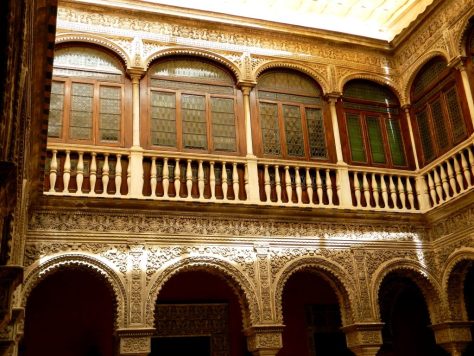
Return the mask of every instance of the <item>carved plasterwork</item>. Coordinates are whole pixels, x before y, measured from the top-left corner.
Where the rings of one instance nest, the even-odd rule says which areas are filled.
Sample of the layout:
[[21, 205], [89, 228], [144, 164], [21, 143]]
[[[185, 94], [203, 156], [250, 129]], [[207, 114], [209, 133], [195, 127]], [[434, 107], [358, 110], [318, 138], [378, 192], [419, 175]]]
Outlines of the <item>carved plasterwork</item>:
[[120, 355], [126, 355], [128, 354], [133, 355], [141, 355], [139, 354], [148, 355], [151, 351], [151, 341], [150, 337], [120, 337]]
[[421, 263], [413, 260], [409, 260], [401, 258], [395, 258], [381, 264], [375, 271], [371, 279], [370, 288], [372, 295], [373, 304], [375, 308], [374, 314], [376, 315], [378, 320], [380, 320], [379, 297], [379, 292], [383, 281], [389, 274], [396, 273], [407, 277], [413, 281], [420, 289], [425, 299], [429, 312], [431, 323], [436, 323], [447, 318], [447, 304], [443, 294], [440, 283], [428, 269]]
[[120, 45], [125, 43], [123, 40], [122, 43], [117, 43], [117, 41], [112, 41], [107, 38], [93, 34], [64, 33], [56, 35], [56, 44], [70, 42], [82, 42], [96, 45], [104, 47], [112, 51], [122, 58], [126, 66], [132, 65], [133, 63], [130, 56], [132, 53], [130, 52], [131, 48], [127, 48], [127, 50]]
[[451, 25], [450, 29], [455, 47], [457, 51], [454, 56], [461, 55], [465, 55], [465, 35], [468, 28], [470, 19], [474, 16], [474, 0], [461, 0], [459, 1], [453, 1], [450, 7], [446, 9], [446, 16], [449, 22], [451, 20]]
[[469, 207], [465, 209], [460, 210], [446, 218], [436, 222], [431, 226], [430, 233], [432, 240], [436, 240], [442, 237], [449, 236], [454, 234], [458, 234], [463, 232], [467, 232], [474, 227], [474, 207]]
[[[314, 271], [323, 277], [333, 288], [338, 298], [341, 311], [342, 321], [344, 325], [352, 323], [355, 318], [355, 311], [353, 308], [357, 305], [353, 286], [356, 284], [354, 280], [345, 268], [349, 264], [353, 266], [350, 256], [350, 251], [340, 251], [339, 254], [346, 254], [346, 259], [348, 263], [344, 266], [326, 257], [319, 256], [315, 253], [309, 253], [296, 249], [288, 249], [284, 252], [280, 251], [271, 255], [272, 272], [274, 279], [273, 289], [275, 290], [276, 316], [276, 320], [281, 323], [283, 322], [282, 300], [284, 288], [287, 281], [294, 273], [304, 270]], [[301, 257], [296, 257], [295, 255], [301, 254]]]
[[118, 275], [116, 270], [105, 262], [100, 257], [89, 255], [82, 253], [62, 253], [62, 254], [45, 257], [31, 265], [27, 270], [23, 286], [22, 293], [21, 307], [25, 307], [27, 302], [28, 297], [35, 286], [50, 275], [60, 270], [70, 268], [84, 268], [95, 273], [105, 280], [113, 292], [116, 302], [116, 327], [122, 327], [127, 324], [127, 295], [123, 279]]
[[161, 289], [166, 282], [177, 273], [185, 271], [202, 269], [224, 276], [230, 287], [233, 288], [239, 298], [243, 319], [244, 327], [251, 324], [260, 322], [260, 304], [256, 296], [254, 284], [244, 275], [239, 266], [221, 257], [202, 254], [197, 254], [190, 256], [184, 256], [168, 264], [151, 278], [147, 291], [146, 310], [146, 315], [147, 325], [153, 325], [154, 321], [154, 312], [157, 298]]
[[329, 223], [321, 222], [315, 223], [291, 222], [269, 219], [234, 218], [202, 216], [177, 216], [171, 215], [151, 216], [129, 213], [119, 213], [113, 214], [98, 212], [77, 212], [61, 210], [63, 211], [37, 211], [32, 214], [29, 224], [29, 232], [39, 232], [43, 234], [49, 232], [86, 233], [90, 236], [104, 233], [149, 234], [156, 237], [171, 236], [213, 236], [250, 237], [254, 236], [278, 238], [310, 238], [328, 240], [361, 241], [380, 241], [384, 240], [397, 241], [413, 241], [418, 242], [424, 239], [424, 231], [412, 225], [399, 224], [395, 225], [379, 224]]

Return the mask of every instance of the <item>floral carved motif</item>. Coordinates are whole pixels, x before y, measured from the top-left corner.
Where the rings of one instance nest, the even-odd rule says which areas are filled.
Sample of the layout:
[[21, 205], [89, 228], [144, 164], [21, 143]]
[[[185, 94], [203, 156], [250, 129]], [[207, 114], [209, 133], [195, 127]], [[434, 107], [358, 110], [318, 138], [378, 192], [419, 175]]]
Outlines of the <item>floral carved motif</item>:
[[120, 342], [120, 351], [122, 355], [126, 354], [130, 354], [134, 355], [142, 353], [143, 354], [148, 354], [151, 350], [151, 341], [150, 337], [121, 337]]

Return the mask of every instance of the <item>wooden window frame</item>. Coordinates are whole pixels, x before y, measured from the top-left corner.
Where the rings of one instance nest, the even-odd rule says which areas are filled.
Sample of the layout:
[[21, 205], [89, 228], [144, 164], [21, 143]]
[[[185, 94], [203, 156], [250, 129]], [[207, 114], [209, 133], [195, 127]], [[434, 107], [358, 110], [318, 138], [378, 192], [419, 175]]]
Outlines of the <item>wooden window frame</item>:
[[[87, 79], [79, 77], [70, 77], [54, 76], [52, 82], [64, 82], [64, 100], [62, 122], [61, 137], [57, 138], [53, 137], [48, 137], [49, 142], [56, 142], [76, 144], [104, 146], [119, 147], [124, 145], [125, 115], [125, 85], [123, 79], [119, 82], [112, 82], [93, 79]], [[70, 114], [72, 94], [72, 83], [89, 84], [93, 85], [92, 122], [92, 134], [90, 140], [82, 140], [70, 138]], [[100, 112], [100, 87], [117, 87], [121, 88], [120, 129], [120, 135], [117, 142], [104, 142], [100, 140], [100, 131], [99, 126]]]
[[[466, 105], [461, 99], [465, 94], [459, 74], [452, 69], [447, 67], [439, 79], [430, 84], [422, 93], [415, 97], [413, 93], [414, 81], [411, 91], [411, 101], [412, 99], [411, 114], [412, 126], [414, 130], [414, 134], [418, 150], [418, 155], [421, 165], [423, 166], [433, 161], [466, 139], [473, 130], [466, 118], [469, 117]], [[464, 136], [456, 140], [453, 135], [453, 129], [446, 98], [447, 93], [452, 88], [456, 89], [458, 106], [464, 123], [466, 132]], [[428, 117], [429, 133], [433, 144], [434, 158], [428, 160], [425, 156], [423, 148], [420, 130], [416, 116], [427, 108]], [[432, 114], [432, 104], [439, 99], [440, 100], [444, 124], [446, 129], [446, 133], [448, 140], [448, 144], [446, 148], [441, 148], [438, 141], [436, 131], [434, 120]], [[425, 102], [418, 107], [420, 101]]]
[[[173, 152], [185, 152], [201, 154], [203, 153], [212, 154], [220, 154], [232, 156], [245, 154], [242, 148], [243, 141], [242, 114], [239, 103], [243, 103], [235, 84], [193, 78], [187, 77], [173, 77], [154, 75], [148, 72], [146, 80], [141, 81], [145, 84], [141, 86], [142, 100], [142, 117], [146, 118], [144, 121], [144, 128], [142, 132], [142, 138], [147, 148]], [[176, 114], [176, 147], [155, 145], [152, 143], [151, 130], [151, 96], [152, 92], [161, 92], [174, 93], [176, 100], [175, 106]], [[182, 107], [182, 103], [181, 99], [182, 95], [188, 95], [205, 96], [205, 102], [206, 129], [207, 141], [207, 149], [191, 148], [185, 148], [184, 145]], [[224, 98], [233, 100], [234, 114], [235, 140], [235, 151], [218, 150], [214, 149], [214, 138], [212, 132], [212, 123], [211, 98]], [[227, 87], [232, 87], [234, 95], [226, 94], [219, 94], [187, 89], [177, 89], [161, 88], [158, 86], [152, 86], [152, 79], [171, 81], [179, 83], [192, 83], [197, 84]], [[219, 68], [226, 71], [231, 79], [234, 79], [227, 69], [217, 66]], [[208, 61], [204, 60], [202, 61], [208, 63]]]

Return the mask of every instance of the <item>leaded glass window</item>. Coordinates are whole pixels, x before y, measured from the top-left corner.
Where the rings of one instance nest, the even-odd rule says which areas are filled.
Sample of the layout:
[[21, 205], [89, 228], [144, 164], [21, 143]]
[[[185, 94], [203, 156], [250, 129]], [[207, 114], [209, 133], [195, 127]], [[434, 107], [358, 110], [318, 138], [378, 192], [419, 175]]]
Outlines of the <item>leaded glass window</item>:
[[327, 159], [326, 136], [324, 120], [322, 112], [322, 104], [321, 91], [317, 84], [310, 78], [298, 72], [283, 70], [272, 70], [263, 74], [258, 80], [257, 88], [259, 119], [262, 141], [262, 151], [264, 155], [312, 159]]
[[458, 88], [462, 87], [461, 79], [458, 72], [448, 68], [446, 61], [442, 58], [436, 57], [423, 66], [415, 78], [413, 83], [411, 96], [413, 111], [413, 115], [416, 119], [415, 133], [420, 143], [422, 154], [422, 163], [425, 164], [439, 156], [467, 137], [468, 132], [464, 115], [463, 110], [460, 104], [460, 94]]
[[365, 80], [351, 80], [344, 88], [342, 106], [345, 112], [347, 131], [352, 162], [392, 166], [406, 167], [405, 149], [399, 116], [400, 110], [397, 98], [389, 88], [382, 85]]
[[119, 60], [105, 51], [91, 47], [72, 46], [59, 48], [55, 51], [48, 131], [49, 138], [66, 142], [71, 141], [87, 144], [118, 144], [122, 142], [123, 93], [124, 85], [123, 67]]
[[149, 72], [150, 94], [150, 127], [151, 145], [173, 147], [179, 150], [186, 149], [214, 151], [237, 152], [237, 124], [235, 108], [236, 96], [234, 78], [224, 69], [203, 59], [187, 57], [179, 57], [158, 62], [151, 67]]

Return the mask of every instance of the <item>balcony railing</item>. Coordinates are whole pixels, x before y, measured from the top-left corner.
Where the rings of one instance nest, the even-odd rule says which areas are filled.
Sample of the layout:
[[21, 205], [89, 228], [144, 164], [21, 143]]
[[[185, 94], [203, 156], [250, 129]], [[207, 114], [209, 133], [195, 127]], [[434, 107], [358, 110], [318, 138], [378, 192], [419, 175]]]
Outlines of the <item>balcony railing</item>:
[[56, 144], [49, 144], [44, 185], [44, 193], [48, 195], [118, 198], [172, 201], [194, 201], [204, 203], [218, 203], [271, 206], [305, 207], [378, 211], [423, 212], [447, 202], [472, 189], [474, 185], [474, 151], [473, 140], [469, 139], [418, 172], [368, 167], [363, 167], [333, 164], [282, 160], [220, 156], [110, 148], [91, 146]]

